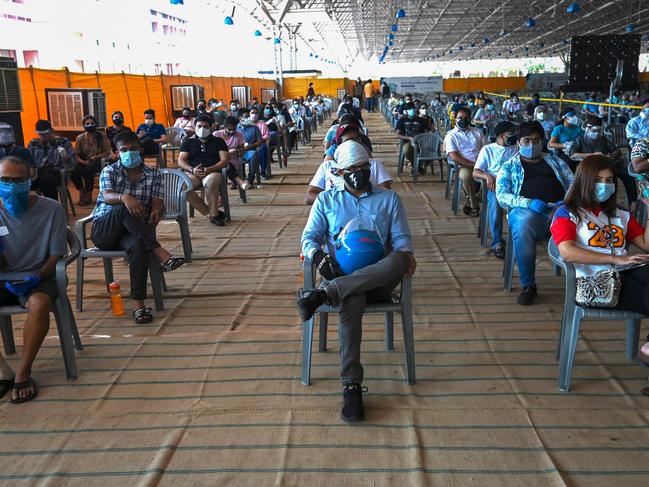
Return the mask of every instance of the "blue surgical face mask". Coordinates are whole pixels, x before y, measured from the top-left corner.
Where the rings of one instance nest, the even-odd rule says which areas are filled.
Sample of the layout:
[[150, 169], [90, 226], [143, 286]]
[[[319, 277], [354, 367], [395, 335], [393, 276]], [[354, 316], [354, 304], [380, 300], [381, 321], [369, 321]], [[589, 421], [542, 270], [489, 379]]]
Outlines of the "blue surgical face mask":
[[536, 159], [541, 155], [543, 146], [542, 143], [537, 144], [519, 145], [519, 151], [521, 156], [527, 159]]
[[141, 155], [139, 151], [128, 151], [124, 152], [119, 152], [120, 157], [120, 161], [123, 166], [127, 168], [132, 169], [137, 167], [142, 164], [142, 160]]
[[573, 115], [568, 117], [567, 118], [568, 123], [572, 126], [578, 126], [579, 124], [579, 119], [577, 116]]
[[409, 109], [408, 108], [407, 113], [410, 117], [414, 117], [415, 115], [415, 109]]
[[615, 183], [609, 183], [595, 182], [595, 190], [594, 195], [597, 202], [602, 203], [608, 200], [615, 192]]
[[28, 180], [24, 182], [8, 182], [0, 181], [0, 198], [5, 208], [13, 217], [18, 218], [26, 211], [29, 203], [29, 193], [31, 182]]
[[649, 116], [649, 107], [647, 108], [643, 108], [643, 113], [647, 116]]
[[494, 105], [492, 104], [488, 104], [487, 106], [487, 110], [492, 110], [494, 109]]

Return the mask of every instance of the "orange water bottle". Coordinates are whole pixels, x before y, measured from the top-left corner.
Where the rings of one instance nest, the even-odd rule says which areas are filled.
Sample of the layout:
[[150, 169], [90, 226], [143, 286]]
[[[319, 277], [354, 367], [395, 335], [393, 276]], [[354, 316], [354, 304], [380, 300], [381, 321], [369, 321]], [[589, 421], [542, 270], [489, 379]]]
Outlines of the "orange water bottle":
[[124, 309], [119, 280], [115, 280], [109, 284], [109, 291], [110, 295], [112, 312], [114, 316], [124, 316], [125, 312]]

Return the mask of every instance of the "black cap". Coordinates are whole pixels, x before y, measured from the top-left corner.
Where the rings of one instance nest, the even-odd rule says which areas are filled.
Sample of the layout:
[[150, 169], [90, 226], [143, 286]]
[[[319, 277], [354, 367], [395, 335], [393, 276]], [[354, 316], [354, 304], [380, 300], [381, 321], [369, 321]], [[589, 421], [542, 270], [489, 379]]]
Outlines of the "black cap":
[[495, 126], [494, 131], [494, 135], [497, 136], [507, 132], [516, 132], [516, 126], [514, 123], [507, 121], [501, 121]]
[[38, 120], [35, 127], [35, 130], [37, 134], [44, 135], [52, 132], [52, 127], [51, 123], [47, 120]]

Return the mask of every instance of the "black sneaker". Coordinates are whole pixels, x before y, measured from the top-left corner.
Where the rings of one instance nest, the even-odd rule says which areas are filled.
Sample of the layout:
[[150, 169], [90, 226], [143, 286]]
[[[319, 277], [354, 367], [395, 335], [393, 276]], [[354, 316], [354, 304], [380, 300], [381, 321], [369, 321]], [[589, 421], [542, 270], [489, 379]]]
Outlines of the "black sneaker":
[[359, 422], [364, 420], [364, 409], [362, 401], [362, 393], [367, 392], [367, 388], [362, 387], [360, 384], [353, 383], [344, 385], [343, 396], [343, 406], [341, 412], [341, 418], [346, 422]]
[[519, 305], [525, 305], [523, 306], [531, 305], [535, 298], [537, 294], [537, 289], [535, 285], [530, 285], [525, 287], [524, 287], [522, 292], [518, 295], [517, 301]]
[[224, 211], [219, 210], [217, 216], [219, 218], [224, 220], [225, 221], [226, 216], [224, 212]]
[[217, 226], [225, 226], [225, 222], [223, 218], [219, 215], [220, 216], [213, 217], [209, 217], [209, 221], [213, 224]]
[[303, 321], [307, 321], [312, 318], [318, 308], [326, 302], [327, 295], [325, 291], [321, 289], [314, 289], [306, 291], [298, 292], [297, 306], [301, 317]]

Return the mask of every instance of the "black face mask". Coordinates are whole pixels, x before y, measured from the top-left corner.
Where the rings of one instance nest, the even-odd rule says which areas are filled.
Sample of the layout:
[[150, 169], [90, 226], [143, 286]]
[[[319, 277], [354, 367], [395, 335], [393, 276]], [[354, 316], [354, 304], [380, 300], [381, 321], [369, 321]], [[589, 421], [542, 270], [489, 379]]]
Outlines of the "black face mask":
[[370, 183], [370, 179], [371, 171], [369, 168], [360, 170], [352, 173], [345, 173], [343, 176], [345, 182], [354, 189], [358, 191], [366, 189]]
[[119, 126], [121, 126], [123, 123], [123, 119], [119, 118], [113, 118], [113, 121], [114, 125]]
[[469, 127], [470, 123], [468, 119], [464, 118], [457, 120], [456, 125], [461, 129], [465, 129]]
[[517, 140], [517, 136], [515, 135], [508, 137], [505, 140], [505, 144], [508, 146], [512, 146], [516, 144]]
[[89, 133], [93, 133], [96, 132], [97, 127], [94, 125], [86, 125], [88, 126], [84, 126], [85, 131]]

